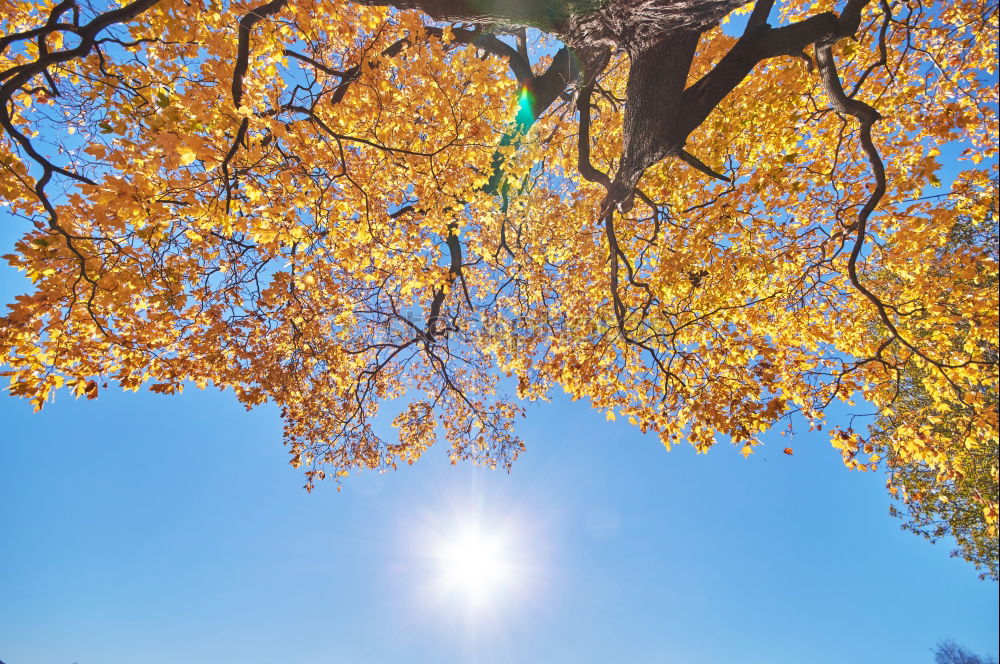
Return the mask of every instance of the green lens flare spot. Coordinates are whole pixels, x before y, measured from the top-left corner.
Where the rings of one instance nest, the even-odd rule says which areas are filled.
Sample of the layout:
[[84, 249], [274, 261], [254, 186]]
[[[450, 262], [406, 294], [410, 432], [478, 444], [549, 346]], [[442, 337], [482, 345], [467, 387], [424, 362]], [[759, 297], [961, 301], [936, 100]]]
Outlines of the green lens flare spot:
[[535, 95], [529, 91], [527, 87], [522, 87], [518, 97], [518, 108], [516, 118], [516, 122], [522, 129], [526, 128], [532, 124], [535, 118], [533, 110], [535, 105]]

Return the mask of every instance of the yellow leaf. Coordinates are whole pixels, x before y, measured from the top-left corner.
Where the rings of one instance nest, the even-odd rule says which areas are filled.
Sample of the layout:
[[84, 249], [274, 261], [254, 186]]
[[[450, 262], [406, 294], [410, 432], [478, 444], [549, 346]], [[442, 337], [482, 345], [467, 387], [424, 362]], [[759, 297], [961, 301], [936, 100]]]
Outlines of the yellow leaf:
[[197, 159], [197, 153], [189, 147], [185, 145], [178, 145], [176, 150], [180, 157], [179, 162], [182, 166], [189, 165]]

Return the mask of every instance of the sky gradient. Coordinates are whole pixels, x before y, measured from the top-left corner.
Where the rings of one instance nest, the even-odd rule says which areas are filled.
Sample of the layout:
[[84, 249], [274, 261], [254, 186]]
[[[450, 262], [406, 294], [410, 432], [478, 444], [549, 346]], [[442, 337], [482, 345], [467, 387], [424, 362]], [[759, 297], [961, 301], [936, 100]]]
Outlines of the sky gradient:
[[[746, 461], [728, 444], [700, 456], [684, 446], [667, 453], [650, 437], [563, 398], [532, 409], [519, 428], [529, 447], [510, 474], [448, 464], [442, 448], [400, 472], [348, 478], [339, 494], [331, 481], [306, 494], [299, 472], [288, 467], [276, 410], [266, 406], [247, 414], [227, 392], [189, 390], [176, 397], [108, 392], [89, 402], [62, 394], [39, 415], [25, 402], [1, 399], [0, 499], [0, 658], [7, 664], [257, 663], [450, 662], [821, 663], [932, 662], [932, 646], [948, 637], [981, 654], [997, 652], [997, 585], [977, 580], [971, 566], [905, 532], [889, 516], [880, 476], [846, 471], [822, 434], [801, 433], [793, 442], [794, 457], [779, 452], [788, 442], [779, 436]], [[496, 602], [473, 611], [463, 599], [443, 592], [432, 556], [435, 538], [446, 537], [469, 519], [510, 535], [509, 557], [517, 567], [514, 581]]]

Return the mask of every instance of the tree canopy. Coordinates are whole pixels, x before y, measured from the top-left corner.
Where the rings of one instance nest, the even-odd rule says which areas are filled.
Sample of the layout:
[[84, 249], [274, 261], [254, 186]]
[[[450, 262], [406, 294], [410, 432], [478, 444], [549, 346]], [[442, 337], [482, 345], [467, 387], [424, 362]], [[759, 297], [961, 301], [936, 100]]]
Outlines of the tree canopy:
[[[32, 223], [7, 261], [32, 279], [33, 288], [10, 304], [0, 334], [11, 392], [41, 407], [59, 387], [93, 399], [106, 382], [171, 394], [189, 383], [230, 388], [247, 407], [270, 401], [280, 405], [293, 464], [305, 466], [307, 480], [411, 462], [442, 435], [453, 458], [507, 466], [523, 448], [513, 425], [524, 400], [544, 399], [558, 387], [657, 436], [667, 448], [684, 440], [705, 452], [722, 436], [750, 455], [762, 433], [797, 418], [818, 429], [830, 404], [861, 402], [892, 422], [890, 437], [871, 440], [860, 420], [826, 427], [849, 467], [875, 471], [889, 448], [894, 464], [923, 464], [939, 483], [963, 481], [968, 468], [954, 462], [956, 447], [992, 461], [974, 471], [996, 485], [997, 294], [995, 250], [952, 242], [956, 225], [991, 228], [996, 224], [997, 4], [992, 1], [791, 0], [775, 9], [772, 0], [276, 0], [137, 0], [133, 2], [0, 0], [0, 193], [9, 214]], [[398, 440], [383, 440], [372, 424], [385, 403], [393, 401]], [[997, 497], [977, 491], [972, 502], [995, 539]], [[747, 16], [741, 37], [728, 36], [718, 24], [730, 14]], [[941, 182], [943, 157], [959, 165]]]
[[939, 643], [934, 651], [935, 664], [995, 664], [996, 660], [991, 657], [984, 658], [970, 652], [964, 648], [949, 640]]

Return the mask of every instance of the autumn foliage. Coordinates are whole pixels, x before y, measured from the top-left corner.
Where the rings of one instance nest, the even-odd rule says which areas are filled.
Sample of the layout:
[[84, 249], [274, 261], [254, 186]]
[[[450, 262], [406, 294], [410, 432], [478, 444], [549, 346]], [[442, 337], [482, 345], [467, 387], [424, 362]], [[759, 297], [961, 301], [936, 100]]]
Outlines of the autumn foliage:
[[[657, 436], [667, 448], [685, 440], [705, 452], [721, 438], [750, 455], [764, 433], [793, 419], [827, 431], [849, 467], [877, 470], [889, 448], [895, 465], [922, 464], [938, 483], [977, 479], [974, 503], [988, 538], [997, 531], [997, 290], [996, 251], [976, 242], [954, 245], [955, 225], [994, 229], [997, 218], [997, 4], [988, 0], [940, 3], [790, 0], [775, 11], [761, 0], [742, 38], [728, 36], [714, 20], [669, 30], [661, 43], [575, 43], [573, 31], [536, 22], [436, 21], [417, 10], [342, 1], [138, 0], [131, 4], [0, 0], [0, 192], [7, 216], [29, 222], [8, 262], [33, 282], [0, 321], [0, 341], [11, 392], [41, 407], [59, 387], [92, 398], [104, 382], [172, 394], [187, 385], [229, 387], [248, 408], [269, 401], [280, 405], [293, 461], [314, 478], [412, 461], [442, 436], [455, 458], [506, 466], [523, 449], [514, 425], [522, 400], [544, 399], [558, 388]], [[825, 422], [824, 412], [838, 401], [893, 418], [890, 438], [869, 439], [865, 420]], [[677, 91], [653, 104], [643, 62], [672, 65]], [[398, 440], [383, 440], [372, 426], [380, 406], [392, 401]], [[987, 461], [974, 467], [957, 461], [967, 452]], [[429, 9], [449, 2], [387, 3]], [[582, 15], [602, 3], [568, 3]]]

